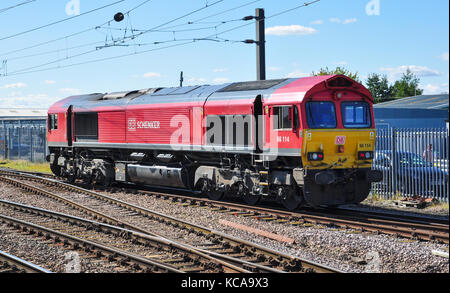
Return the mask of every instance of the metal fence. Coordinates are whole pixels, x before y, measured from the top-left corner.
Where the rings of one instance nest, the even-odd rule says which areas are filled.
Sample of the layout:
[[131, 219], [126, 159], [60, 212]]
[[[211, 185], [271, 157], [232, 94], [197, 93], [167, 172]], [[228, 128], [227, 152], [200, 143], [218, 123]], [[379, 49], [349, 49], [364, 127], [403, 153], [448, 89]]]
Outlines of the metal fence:
[[375, 159], [373, 163], [373, 169], [382, 171], [384, 176], [383, 182], [377, 183], [373, 185], [373, 193], [381, 196], [386, 199], [392, 199], [393, 196], [412, 197], [420, 197], [433, 198], [448, 203], [449, 181], [448, 169], [449, 163], [449, 129], [404, 129], [386, 128], [377, 130], [377, 135]]
[[48, 153], [46, 137], [46, 128], [30, 125], [23, 125], [25, 126], [5, 127], [0, 127], [0, 159], [19, 160], [25, 160], [33, 162], [44, 162]]

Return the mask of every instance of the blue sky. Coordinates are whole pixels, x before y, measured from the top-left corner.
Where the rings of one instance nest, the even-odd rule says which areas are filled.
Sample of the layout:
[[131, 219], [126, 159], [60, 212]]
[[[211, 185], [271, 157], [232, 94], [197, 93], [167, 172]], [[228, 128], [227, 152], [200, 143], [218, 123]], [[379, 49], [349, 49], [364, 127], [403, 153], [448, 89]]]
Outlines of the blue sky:
[[[156, 87], [178, 86], [180, 70], [185, 72], [185, 85], [223, 83], [256, 79], [256, 46], [235, 42], [255, 38], [255, 25], [237, 19], [254, 14], [255, 8], [265, 8], [267, 17], [300, 5], [306, 1], [284, 0], [224, 0], [214, 5], [217, 0], [152, 0], [129, 14], [123, 22], [110, 24], [72, 37], [66, 36], [101, 25], [112, 19], [115, 13], [128, 11], [145, 0], [126, 0], [107, 8], [19, 36], [13, 35], [70, 17], [66, 10], [67, 4], [74, 0], [39, 0], [2, 12], [3, 9], [27, 0], [0, 0], [0, 68], [6, 59], [7, 70], [0, 69], [0, 108], [15, 107], [46, 108], [57, 100], [73, 94], [120, 91]], [[320, 2], [267, 19], [267, 74], [269, 79], [307, 76], [323, 67], [333, 68], [341, 66], [358, 73], [363, 82], [370, 73], [386, 74], [391, 81], [397, 80], [408, 67], [421, 78], [421, 86], [427, 94], [449, 92], [449, 2], [445, 0], [420, 1], [413, 0], [321, 0]], [[80, 0], [80, 14], [119, 0]], [[148, 30], [201, 8], [205, 8], [158, 29], [166, 32], [149, 32], [131, 39], [130, 29]], [[76, 64], [160, 48], [158, 50], [105, 61], [72, 66]], [[206, 38], [214, 39], [168, 48], [163, 47], [184, 43], [178, 40]], [[96, 50], [97, 46], [112, 45], [112, 39], [119, 40], [125, 38], [127, 46], [114, 46]], [[58, 38], [62, 40], [14, 53], [9, 53]], [[196, 22], [201, 19], [248, 3], [244, 7]], [[217, 40], [214, 35], [247, 23], [250, 25], [219, 35]], [[178, 41], [154, 45], [149, 43], [174, 40]], [[379, 4], [379, 12], [374, 5], [367, 11], [368, 4]]]

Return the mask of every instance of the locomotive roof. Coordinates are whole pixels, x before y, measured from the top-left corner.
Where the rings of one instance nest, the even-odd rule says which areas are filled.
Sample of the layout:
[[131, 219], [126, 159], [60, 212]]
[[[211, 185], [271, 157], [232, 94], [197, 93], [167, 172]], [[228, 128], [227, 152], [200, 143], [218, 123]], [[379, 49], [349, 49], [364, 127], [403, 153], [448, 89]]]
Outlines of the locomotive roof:
[[100, 93], [87, 95], [73, 96], [65, 99], [57, 103], [50, 108], [50, 111], [59, 111], [61, 108], [66, 109], [72, 105], [75, 111], [80, 112], [84, 111], [88, 112], [100, 108], [106, 107], [109, 109], [122, 109], [128, 106], [134, 105], [155, 104], [180, 103], [195, 102], [202, 103], [213, 100], [226, 100], [253, 99], [260, 94], [266, 102], [272, 98], [282, 97], [284, 98], [289, 97], [294, 100], [301, 101], [311, 90], [318, 91], [327, 89], [331, 83], [336, 83], [338, 88], [351, 87], [361, 92], [369, 98], [372, 99], [370, 92], [363, 86], [347, 77], [340, 75], [333, 75], [331, 76], [318, 76], [301, 78], [281, 79], [272, 80], [229, 83], [221, 85], [209, 85], [165, 88], [156, 88], [124, 92], [101, 94]]

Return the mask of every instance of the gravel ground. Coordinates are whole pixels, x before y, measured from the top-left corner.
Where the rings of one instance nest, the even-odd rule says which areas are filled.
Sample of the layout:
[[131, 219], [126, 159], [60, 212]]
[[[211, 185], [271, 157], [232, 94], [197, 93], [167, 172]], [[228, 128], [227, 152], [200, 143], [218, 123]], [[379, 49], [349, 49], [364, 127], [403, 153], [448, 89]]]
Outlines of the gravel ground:
[[58, 245], [48, 243], [43, 240], [30, 235], [24, 234], [12, 229], [6, 225], [0, 225], [0, 250], [1, 250], [40, 266], [55, 273], [118, 273], [114, 265], [105, 261], [92, 258], [87, 254], [66, 249]]
[[[206, 208], [192, 207], [183, 207], [179, 204], [147, 196], [118, 193], [108, 195], [134, 204], [182, 219], [188, 219], [192, 222], [209, 228], [260, 244], [267, 247], [349, 272], [409, 273], [413, 272], [417, 273], [426, 272], [431, 273], [436, 272], [449, 273], [449, 264], [448, 259], [432, 255], [432, 250], [448, 251], [448, 245], [394, 238], [386, 235], [376, 235], [349, 230], [334, 229], [321, 226], [289, 226], [277, 223], [259, 221], [254, 219], [240, 217], [212, 211]], [[291, 245], [275, 241], [246, 232], [223, 226], [217, 223], [222, 219], [289, 237], [294, 238], [296, 243]]]
[[[348, 272], [413, 273], [425, 272], [430, 273], [438, 272], [449, 273], [449, 264], [448, 259], [432, 255], [432, 250], [448, 251], [448, 245], [393, 238], [385, 235], [375, 235], [349, 230], [342, 230], [310, 225], [300, 226], [289, 226], [277, 223], [264, 222], [249, 218], [244, 218], [212, 211], [206, 208], [192, 207], [183, 207], [179, 204], [147, 196], [117, 193], [107, 195], [181, 219], [187, 219], [193, 223], [260, 244], [260, 245], [336, 268]], [[291, 245], [275, 241], [249, 233], [223, 226], [218, 224], [220, 219], [226, 220], [296, 239], [295, 244]], [[27, 204], [42, 202], [27, 196], [21, 196], [17, 190], [13, 192], [10, 188], [0, 183], [0, 198], [5, 198], [12, 201], [17, 201]], [[159, 225], [145, 228], [160, 230]], [[66, 210], [65, 213], [73, 213]], [[47, 199], [47, 203], [51, 201]]]

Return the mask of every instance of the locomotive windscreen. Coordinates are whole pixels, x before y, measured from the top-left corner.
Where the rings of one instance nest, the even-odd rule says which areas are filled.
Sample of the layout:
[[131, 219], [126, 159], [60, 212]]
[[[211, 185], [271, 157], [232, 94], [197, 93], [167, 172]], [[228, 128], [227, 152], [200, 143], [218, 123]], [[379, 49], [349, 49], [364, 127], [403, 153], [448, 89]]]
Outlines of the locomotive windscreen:
[[75, 135], [76, 141], [87, 141], [98, 140], [98, 113], [75, 113]]

